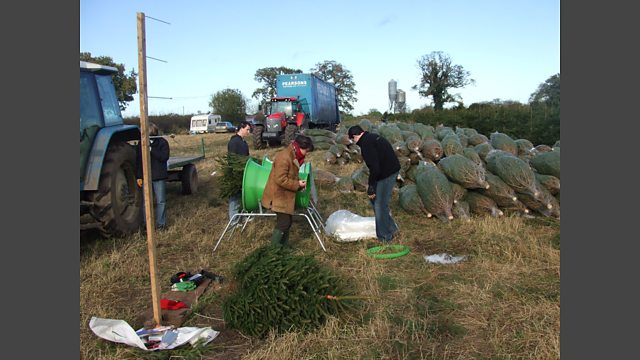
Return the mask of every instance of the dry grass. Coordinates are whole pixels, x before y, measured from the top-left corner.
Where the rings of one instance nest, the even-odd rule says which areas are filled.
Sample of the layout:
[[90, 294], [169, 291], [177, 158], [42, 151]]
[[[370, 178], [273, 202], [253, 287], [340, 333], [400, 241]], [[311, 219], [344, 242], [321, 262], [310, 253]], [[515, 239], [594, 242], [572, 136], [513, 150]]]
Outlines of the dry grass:
[[[216, 252], [211, 252], [227, 222], [227, 201], [217, 196], [214, 155], [225, 152], [230, 134], [209, 134], [196, 136], [180, 135], [169, 141], [174, 156], [199, 153], [200, 139], [205, 139], [207, 158], [197, 164], [200, 186], [198, 193], [191, 196], [180, 195], [180, 183], [169, 183], [167, 215], [169, 230], [156, 234], [158, 275], [162, 292], [168, 290], [168, 280], [175, 272], [205, 269], [227, 276], [228, 280], [220, 290], [209, 292], [202, 297], [184, 326], [211, 326], [222, 334], [203, 349], [194, 349], [187, 345], [175, 350], [152, 354], [124, 345], [104, 341], [89, 331], [88, 322], [92, 316], [125, 320], [134, 325], [137, 315], [151, 306], [151, 300], [146, 237], [139, 233], [124, 239], [98, 239], [92, 233], [81, 236], [80, 273], [80, 352], [83, 359], [195, 358], [224, 359], [506, 359], [514, 358], [543, 359], [559, 358], [560, 298], [560, 280], [559, 221], [540, 218], [502, 217], [473, 218], [470, 222], [456, 220], [447, 223], [405, 213], [400, 207], [395, 192], [391, 209], [403, 232], [400, 243], [412, 247], [409, 255], [391, 260], [374, 260], [366, 255], [366, 249], [378, 243], [371, 240], [340, 244], [325, 237], [327, 252], [323, 252], [308, 226], [302, 219], [295, 219], [290, 240], [299, 253], [313, 254], [319, 261], [353, 282], [357, 293], [369, 298], [358, 311], [345, 318], [331, 318], [321, 329], [307, 334], [294, 332], [261, 340], [248, 338], [234, 330], [225, 329], [221, 311], [222, 299], [233, 290], [231, 267], [258, 246], [269, 242], [274, 218], [260, 218], [250, 222], [244, 232], [223, 240]], [[336, 210], [347, 209], [362, 216], [372, 216], [373, 212], [364, 193], [341, 194], [329, 186], [320, 186], [320, 212], [325, 219]], [[313, 165], [342, 176], [349, 175], [360, 164], [351, 164], [341, 167], [324, 164], [322, 150], [309, 155]], [[469, 257], [456, 265], [428, 265], [422, 257], [441, 252]], [[277, 149], [251, 150], [253, 156], [274, 155]]]

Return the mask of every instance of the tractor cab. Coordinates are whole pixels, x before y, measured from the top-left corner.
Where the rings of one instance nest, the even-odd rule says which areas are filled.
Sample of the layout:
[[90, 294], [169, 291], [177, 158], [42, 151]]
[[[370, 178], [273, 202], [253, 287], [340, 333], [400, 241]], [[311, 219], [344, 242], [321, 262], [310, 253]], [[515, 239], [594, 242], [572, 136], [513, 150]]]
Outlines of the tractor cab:
[[289, 124], [295, 125], [299, 127], [302, 123], [305, 115], [300, 102], [297, 97], [275, 97], [271, 99], [270, 106], [267, 107], [268, 111], [267, 116], [265, 133], [276, 134], [281, 134]]

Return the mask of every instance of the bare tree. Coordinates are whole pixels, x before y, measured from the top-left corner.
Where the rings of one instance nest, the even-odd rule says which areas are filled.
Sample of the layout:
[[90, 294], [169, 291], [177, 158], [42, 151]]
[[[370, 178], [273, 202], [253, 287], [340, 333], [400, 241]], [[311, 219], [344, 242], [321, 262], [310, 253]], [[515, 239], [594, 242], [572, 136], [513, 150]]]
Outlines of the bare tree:
[[461, 88], [471, 84], [475, 84], [475, 80], [469, 78], [470, 73], [464, 69], [461, 65], [453, 65], [449, 56], [440, 51], [435, 51], [423, 56], [418, 61], [418, 67], [422, 73], [419, 85], [414, 85], [412, 89], [417, 89], [420, 95], [424, 97], [432, 96], [435, 111], [442, 111], [444, 103], [455, 102], [459, 104], [463, 101], [458, 94], [450, 94], [448, 89], [457, 88]]

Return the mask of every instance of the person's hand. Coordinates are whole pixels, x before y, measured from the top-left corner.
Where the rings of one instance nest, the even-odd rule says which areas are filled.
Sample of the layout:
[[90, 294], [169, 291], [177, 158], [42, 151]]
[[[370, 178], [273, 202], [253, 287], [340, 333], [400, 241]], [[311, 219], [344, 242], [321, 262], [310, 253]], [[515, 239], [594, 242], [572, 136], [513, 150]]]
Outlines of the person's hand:
[[375, 199], [376, 196], [374, 187], [372, 186], [368, 186], [367, 193], [368, 197], [372, 200]]
[[141, 188], [143, 184], [143, 180], [141, 179], [137, 179], [137, 183], [138, 187], [139, 187]]
[[306, 187], [307, 182], [303, 180], [299, 180], [299, 185], [300, 189], [305, 189]]

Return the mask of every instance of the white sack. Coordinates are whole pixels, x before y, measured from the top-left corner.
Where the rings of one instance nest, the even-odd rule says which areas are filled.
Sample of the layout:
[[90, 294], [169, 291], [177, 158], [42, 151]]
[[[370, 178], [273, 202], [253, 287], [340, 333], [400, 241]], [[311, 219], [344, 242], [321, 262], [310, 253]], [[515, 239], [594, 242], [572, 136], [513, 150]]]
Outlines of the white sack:
[[338, 241], [346, 242], [355, 241], [368, 238], [376, 238], [375, 217], [363, 217], [346, 210], [338, 210], [329, 216], [326, 222], [325, 231], [329, 234], [335, 236]]

